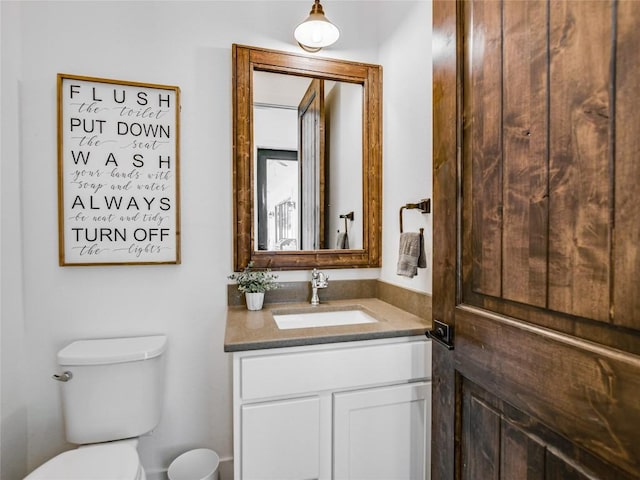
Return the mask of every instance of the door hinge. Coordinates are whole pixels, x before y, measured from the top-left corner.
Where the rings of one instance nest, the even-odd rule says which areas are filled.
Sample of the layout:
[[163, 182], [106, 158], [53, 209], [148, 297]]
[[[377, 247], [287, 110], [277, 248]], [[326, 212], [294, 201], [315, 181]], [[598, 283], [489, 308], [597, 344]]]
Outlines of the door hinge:
[[453, 338], [453, 327], [443, 322], [433, 319], [433, 329], [426, 332], [426, 336], [431, 339], [436, 341], [446, 347], [447, 349], [452, 350], [454, 349]]

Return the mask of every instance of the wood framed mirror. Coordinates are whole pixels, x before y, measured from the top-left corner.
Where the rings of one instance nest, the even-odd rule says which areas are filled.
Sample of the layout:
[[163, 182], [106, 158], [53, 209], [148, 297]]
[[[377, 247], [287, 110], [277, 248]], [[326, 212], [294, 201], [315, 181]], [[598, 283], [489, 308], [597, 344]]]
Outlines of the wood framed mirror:
[[[284, 52], [234, 44], [232, 48], [233, 62], [233, 172], [234, 271], [242, 270], [251, 260], [258, 267], [268, 267], [273, 269], [346, 268], [380, 267], [381, 257], [382, 131], [381, 109], [382, 81], [382, 66]], [[273, 145], [271, 140], [256, 140], [257, 107], [290, 108], [277, 105], [258, 104], [255, 99], [262, 78], [278, 76], [285, 81], [305, 80], [307, 85], [298, 102], [294, 116], [297, 120], [296, 144], [291, 150]], [[269, 171], [265, 163], [272, 157], [276, 178], [278, 169], [293, 171], [288, 178], [298, 178], [297, 185], [285, 189], [288, 195], [276, 204], [264, 197], [271, 189], [266, 186], [265, 171]], [[332, 114], [341, 118], [343, 123], [325, 123], [324, 99], [329, 90], [341, 92], [339, 98], [348, 98], [353, 107], [348, 113]], [[289, 83], [282, 83], [274, 89], [282, 94], [294, 90]], [[341, 230], [350, 237], [349, 247], [342, 244]], [[315, 126], [315, 134], [306, 133], [304, 123]], [[333, 155], [339, 140], [343, 144], [339, 155]], [[326, 111], [338, 110], [335, 104], [327, 103]], [[274, 226], [274, 233], [270, 233], [265, 218]], [[346, 92], [356, 91], [356, 97], [347, 97]], [[320, 96], [320, 104], [311, 98]], [[351, 117], [348, 125], [344, 119]]]

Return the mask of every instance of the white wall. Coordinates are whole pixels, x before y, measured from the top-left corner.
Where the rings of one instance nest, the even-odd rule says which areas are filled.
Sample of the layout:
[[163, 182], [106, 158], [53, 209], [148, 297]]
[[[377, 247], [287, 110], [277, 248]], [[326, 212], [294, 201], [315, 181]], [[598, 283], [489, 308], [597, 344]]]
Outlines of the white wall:
[[1, 30], [1, 91], [0, 102], [1, 122], [0, 207], [0, 266], [0, 318], [1, 322], [0, 337], [0, 377], [1, 381], [0, 396], [0, 446], [0, 478], [10, 480], [22, 477], [26, 465], [27, 451], [27, 410], [25, 381], [28, 377], [28, 369], [25, 363], [24, 347], [23, 274], [22, 262], [23, 254], [22, 244], [21, 181], [22, 165], [20, 161], [21, 149], [20, 141], [21, 133], [19, 122], [22, 89], [19, 80], [22, 63], [21, 56], [21, 39], [20, 35], [21, 13], [18, 4], [2, 3], [0, 12]]
[[[2, 251], [2, 473], [2, 480], [15, 480], [52, 456], [72, 446], [65, 444], [56, 382], [51, 380], [57, 351], [72, 339], [163, 332], [170, 338], [164, 418], [155, 433], [141, 442], [142, 462], [152, 476], [165, 468], [178, 453], [195, 446], [213, 447], [224, 459], [232, 456], [231, 357], [223, 352], [227, 276], [232, 269], [231, 138], [231, 43], [236, 43], [299, 52], [291, 37], [292, 28], [307, 15], [311, 2], [292, 1], [220, 2], [16, 2], [2, 1]], [[56, 76], [57, 72], [181, 86], [181, 180], [182, 264], [176, 266], [58, 267], [57, 258]], [[384, 64], [384, 191], [383, 280], [430, 292], [425, 274], [406, 282], [394, 275], [397, 254], [397, 210], [401, 202], [416, 201], [430, 188], [430, 103], [423, 98], [432, 89], [423, 70], [430, 73], [428, 32], [430, 17], [412, 2], [323, 1], [328, 17], [339, 25], [343, 34], [337, 45], [321, 55]], [[379, 269], [332, 271], [332, 278], [378, 278]], [[282, 281], [307, 279], [308, 272], [283, 272]], [[414, 36], [398, 31], [403, 24], [421, 30]], [[419, 63], [421, 78], [404, 84]], [[406, 45], [408, 39], [422, 41], [423, 45]], [[413, 59], [405, 53], [414, 48]]]
[[432, 293], [432, 214], [421, 214], [419, 210], [404, 210], [403, 231], [417, 231], [421, 227], [425, 227], [425, 246], [428, 268], [418, 270], [418, 276], [411, 278], [396, 276], [399, 242], [399, 208], [408, 203], [418, 203], [422, 198], [432, 198], [432, 170], [431, 31], [431, 2], [385, 2], [380, 4], [380, 35], [383, 40], [380, 46], [379, 63], [383, 65], [384, 86], [383, 91], [383, 233], [382, 237], [383, 259], [380, 279], [409, 289]]
[[254, 110], [254, 145], [255, 143], [254, 155], [257, 155], [257, 149], [261, 148], [297, 150], [298, 146], [297, 129], [297, 110], [293, 109], [289, 109], [264, 107], [256, 107]]

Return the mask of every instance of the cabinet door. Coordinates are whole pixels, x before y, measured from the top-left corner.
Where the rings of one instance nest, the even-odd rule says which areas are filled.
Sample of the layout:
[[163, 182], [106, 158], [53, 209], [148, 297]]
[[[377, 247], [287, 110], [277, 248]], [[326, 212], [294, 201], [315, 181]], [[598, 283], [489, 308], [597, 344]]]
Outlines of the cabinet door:
[[386, 480], [390, 479], [402, 480], [429, 479], [428, 470], [426, 466], [430, 458], [429, 449], [430, 444], [431, 382], [420, 382], [386, 387], [334, 394], [334, 480]]
[[246, 480], [300, 480], [314, 479], [319, 477], [319, 445], [320, 401], [316, 396], [298, 399], [243, 405], [241, 409], [241, 479]]

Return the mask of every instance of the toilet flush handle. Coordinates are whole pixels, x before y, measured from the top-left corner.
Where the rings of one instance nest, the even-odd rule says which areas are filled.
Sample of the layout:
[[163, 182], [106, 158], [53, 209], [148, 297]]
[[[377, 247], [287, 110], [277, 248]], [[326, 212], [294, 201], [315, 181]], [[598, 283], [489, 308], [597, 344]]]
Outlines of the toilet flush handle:
[[63, 382], [67, 382], [73, 378], [73, 374], [69, 371], [66, 371], [61, 374], [55, 374], [51, 377], [55, 380]]

